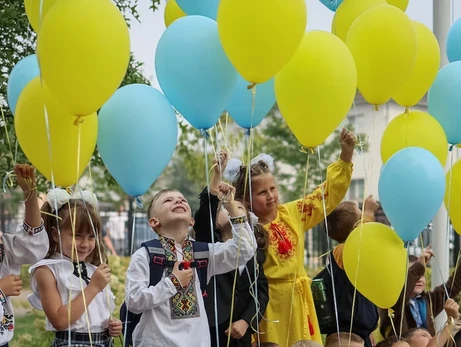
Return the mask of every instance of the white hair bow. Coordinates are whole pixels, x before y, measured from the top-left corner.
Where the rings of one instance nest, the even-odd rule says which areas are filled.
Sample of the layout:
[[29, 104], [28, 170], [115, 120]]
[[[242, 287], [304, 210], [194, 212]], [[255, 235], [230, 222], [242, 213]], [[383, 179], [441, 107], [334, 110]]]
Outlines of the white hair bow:
[[[225, 169], [223, 173], [223, 177], [227, 180], [232, 183], [236, 182], [240, 174], [240, 169], [243, 164], [241, 160], [234, 158], [229, 160]], [[271, 174], [274, 170], [274, 161], [273, 157], [265, 153], [261, 153], [253, 159], [251, 161], [250, 165], [252, 166], [256, 164], [260, 161], [263, 161], [268, 167]]]
[[82, 200], [96, 208], [98, 208], [98, 201], [96, 195], [89, 190], [77, 191], [70, 195], [65, 189], [56, 188], [49, 191], [46, 196], [46, 200], [50, 205], [53, 211], [58, 210], [71, 199]]

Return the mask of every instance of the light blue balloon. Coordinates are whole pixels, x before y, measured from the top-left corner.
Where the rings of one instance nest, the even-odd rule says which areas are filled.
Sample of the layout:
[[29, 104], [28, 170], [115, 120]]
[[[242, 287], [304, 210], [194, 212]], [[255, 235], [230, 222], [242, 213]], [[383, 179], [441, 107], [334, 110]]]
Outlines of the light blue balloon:
[[219, 37], [216, 22], [208, 18], [200, 16], [187, 16], [178, 19], [168, 27], [160, 39], [157, 48], [155, 59], [156, 74], [161, 88], [170, 102], [185, 118], [192, 126], [198, 129], [208, 129], [215, 125], [225, 108], [237, 81], [238, 74], [227, 57], [222, 47]]
[[198, 15], [207, 17], [216, 20], [217, 16], [217, 13], [219, 5], [219, 0], [176, 0], [177, 3], [182, 10], [188, 15]]
[[394, 154], [386, 163], [381, 172], [378, 189], [380, 199], [384, 212], [402, 241], [414, 241], [426, 227], [437, 213], [443, 201], [445, 192], [445, 172], [439, 161], [430, 151], [417, 147], [408, 147]]
[[335, 12], [339, 6], [340, 6], [343, 1], [344, 0], [320, 0], [320, 2], [332, 11]]
[[145, 193], [162, 172], [170, 161], [176, 148], [178, 133], [178, 127], [175, 113], [171, 105], [162, 93], [152, 87], [140, 84], [132, 84], [118, 89], [108, 101], [104, 104], [99, 113], [98, 150], [108, 170], [127, 194], [136, 197]]
[[259, 125], [275, 104], [276, 100], [274, 86], [274, 78], [262, 84], [257, 84], [254, 101], [254, 112], [252, 117], [253, 97], [252, 91], [247, 89], [249, 83], [240, 76], [239, 77], [237, 83], [227, 105], [226, 110], [229, 114], [240, 127], [247, 129], [253, 128]]
[[428, 93], [428, 108], [429, 112], [442, 126], [447, 136], [448, 142], [456, 145], [461, 143], [461, 99], [460, 95], [461, 87], [461, 61], [451, 63], [447, 65], [439, 71], [435, 80]]
[[447, 57], [450, 62], [461, 61], [461, 17], [452, 25], [450, 29], [447, 37], [446, 46]]
[[7, 87], [7, 96], [8, 104], [13, 114], [14, 115], [17, 102], [22, 91], [31, 80], [40, 75], [39, 67], [36, 55], [34, 54], [26, 57], [20, 60], [14, 67], [11, 72], [9, 76]]

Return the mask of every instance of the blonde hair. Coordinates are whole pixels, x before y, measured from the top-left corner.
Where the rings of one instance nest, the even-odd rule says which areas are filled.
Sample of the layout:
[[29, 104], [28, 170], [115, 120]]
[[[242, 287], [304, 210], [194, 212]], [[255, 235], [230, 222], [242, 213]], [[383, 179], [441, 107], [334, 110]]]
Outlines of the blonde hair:
[[335, 333], [328, 336], [325, 343], [325, 347], [329, 347], [340, 346], [340, 340], [341, 342], [341, 346], [344, 345], [348, 345], [349, 343], [349, 338], [351, 342], [359, 343], [364, 345], [364, 340], [359, 336], [353, 333], [341, 332], [337, 333]]
[[315, 341], [311, 340], [302, 340], [298, 341], [294, 344], [293, 343], [292, 347], [322, 347], [322, 345], [321, 345]]

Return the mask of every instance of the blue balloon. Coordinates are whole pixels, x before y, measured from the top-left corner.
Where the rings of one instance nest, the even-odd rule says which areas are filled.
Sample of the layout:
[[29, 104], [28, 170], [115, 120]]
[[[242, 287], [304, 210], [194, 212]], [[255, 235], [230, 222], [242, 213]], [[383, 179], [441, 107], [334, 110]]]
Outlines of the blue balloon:
[[254, 101], [254, 111], [252, 117], [253, 99], [253, 95], [251, 90], [248, 90], [249, 83], [240, 76], [227, 105], [226, 110], [239, 126], [246, 129], [250, 129], [258, 126], [275, 104], [276, 100], [274, 86], [274, 78], [262, 84], [257, 84]]
[[13, 114], [14, 115], [17, 102], [22, 91], [28, 83], [36, 77], [40, 75], [39, 67], [36, 55], [33, 54], [22, 59], [15, 65], [11, 72], [9, 76], [7, 87], [7, 96], [8, 104]]
[[208, 129], [215, 125], [225, 108], [237, 81], [238, 74], [226, 55], [220, 41], [216, 22], [208, 18], [200, 16], [187, 16], [178, 19], [168, 27], [160, 39], [157, 48], [155, 59], [156, 74], [161, 88], [170, 102], [186, 119], [192, 126], [198, 129]]
[[447, 37], [446, 46], [447, 57], [450, 62], [461, 61], [461, 17], [452, 25], [450, 29]]
[[169, 163], [176, 148], [178, 133], [178, 127], [175, 113], [171, 105], [162, 93], [152, 87], [140, 84], [131, 84], [118, 89], [110, 99], [104, 104], [99, 113], [98, 146], [99, 152], [108, 170], [127, 194], [136, 197], [145, 193]]
[[446, 182], [444, 169], [438, 160], [430, 151], [417, 147], [408, 147], [394, 154], [387, 162], [381, 172], [378, 188], [379, 196], [384, 212], [402, 241], [414, 241], [427, 226], [439, 210], [444, 198]]
[[334, 11], [335, 12], [339, 6], [340, 6], [343, 1], [344, 0], [320, 0], [320, 2], [332, 11]]
[[188, 15], [198, 15], [207, 17], [216, 20], [217, 16], [217, 13], [219, 5], [219, 0], [176, 0], [177, 3], [182, 10]]
[[461, 87], [461, 61], [451, 63], [447, 65], [439, 71], [435, 80], [428, 93], [428, 108], [429, 112], [442, 126], [447, 136], [448, 142], [456, 145], [461, 143], [461, 99], [460, 95]]

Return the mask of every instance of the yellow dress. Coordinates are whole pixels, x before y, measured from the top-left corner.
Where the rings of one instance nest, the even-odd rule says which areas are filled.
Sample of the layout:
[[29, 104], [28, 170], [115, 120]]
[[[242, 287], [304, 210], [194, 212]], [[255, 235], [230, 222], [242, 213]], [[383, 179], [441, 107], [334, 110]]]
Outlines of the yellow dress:
[[313, 192], [302, 199], [279, 205], [276, 219], [271, 223], [266, 224], [265, 227], [269, 234], [269, 244], [264, 265], [264, 271], [269, 283], [269, 302], [264, 317], [261, 321], [259, 327], [261, 341], [278, 343], [282, 347], [290, 347], [299, 340], [314, 340], [322, 345], [321, 336], [310, 286], [312, 280], [307, 276], [304, 266], [304, 233], [321, 222], [324, 218], [324, 209], [322, 199], [322, 189], [324, 189], [326, 210], [328, 215], [343, 200], [350, 184], [352, 172], [352, 164], [339, 160], [327, 167], [327, 180]]

